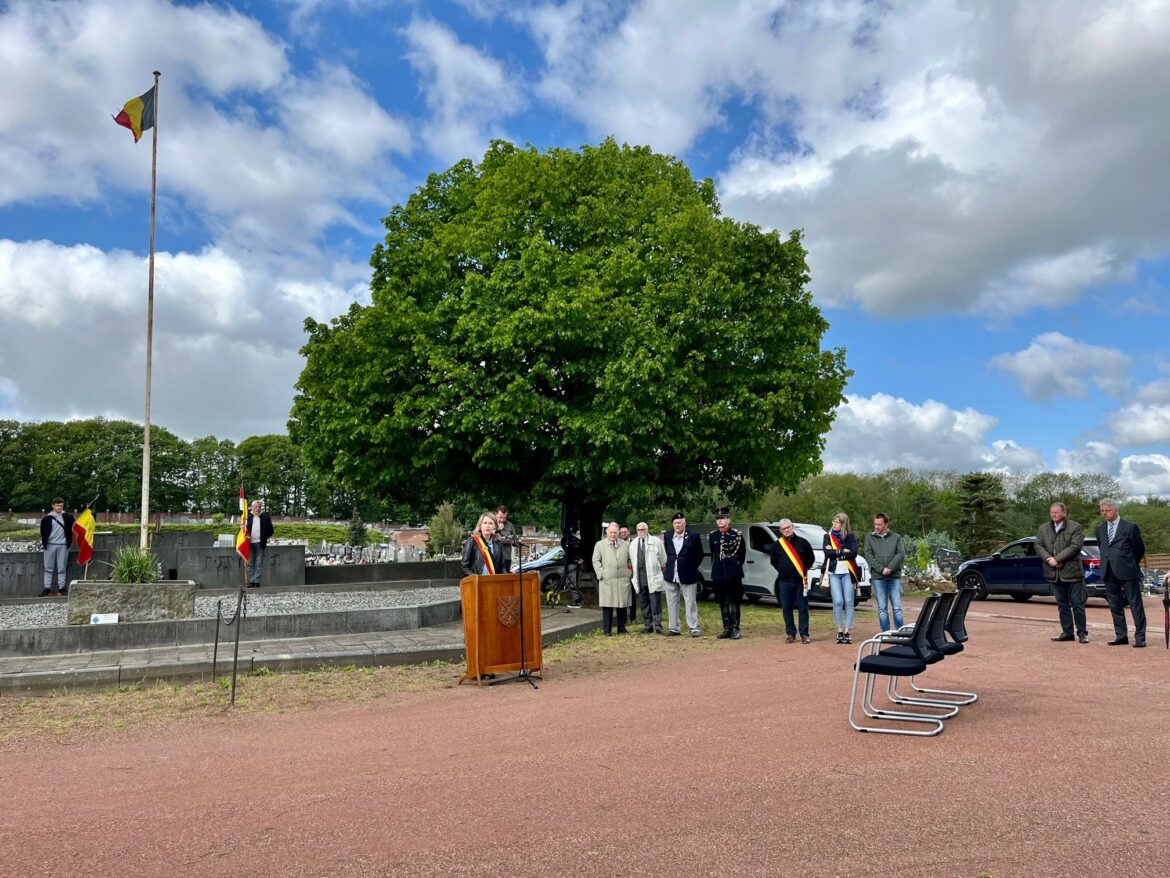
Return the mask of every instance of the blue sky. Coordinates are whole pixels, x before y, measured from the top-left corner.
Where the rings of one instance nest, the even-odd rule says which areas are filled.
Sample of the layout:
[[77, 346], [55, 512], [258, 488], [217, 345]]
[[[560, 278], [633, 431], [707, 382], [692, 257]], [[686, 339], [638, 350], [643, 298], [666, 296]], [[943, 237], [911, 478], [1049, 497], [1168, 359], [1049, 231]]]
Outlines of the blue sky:
[[303, 318], [328, 319], [367, 297], [368, 258], [384, 215], [432, 172], [481, 154], [494, 136], [544, 148], [595, 143], [608, 135], [676, 155], [717, 184], [726, 214], [770, 228], [805, 230], [816, 299], [855, 373], [826, 447], [827, 469], [989, 469], [1023, 476], [1043, 469], [1106, 472], [1133, 494], [1170, 494], [1170, 113], [1170, 2], [927, 2], [667, 0], [553, 2], [330, 0], [188, 4], [157, 0], [15, 1], [0, 6], [0, 167], [0, 416], [30, 420], [92, 416], [141, 418], [150, 137], [136, 145], [110, 118], [161, 69], [154, 421], [190, 438], [283, 431], [299, 368]]

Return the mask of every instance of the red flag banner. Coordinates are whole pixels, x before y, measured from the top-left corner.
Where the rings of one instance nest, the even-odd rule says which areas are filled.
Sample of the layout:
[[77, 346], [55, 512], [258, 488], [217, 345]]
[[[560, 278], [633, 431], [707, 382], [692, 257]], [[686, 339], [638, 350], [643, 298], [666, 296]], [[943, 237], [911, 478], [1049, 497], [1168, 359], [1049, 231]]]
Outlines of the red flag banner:
[[73, 532], [79, 547], [77, 562], [82, 566], [92, 559], [95, 528], [95, 520], [91, 510], [87, 507], [76, 519], [73, 525]]
[[250, 561], [250, 548], [251, 544], [250, 537], [247, 531], [247, 526], [248, 504], [241, 484], [239, 497], [240, 507], [240, 527], [236, 537], [236, 550], [240, 557], [246, 561]]
[[116, 123], [129, 129], [133, 133], [135, 144], [140, 138], [142, 133], [152, 128], [155, 120], [155, 90], [153, 86], [149, 91], [128, 101], [117, 115], [113, 117]]

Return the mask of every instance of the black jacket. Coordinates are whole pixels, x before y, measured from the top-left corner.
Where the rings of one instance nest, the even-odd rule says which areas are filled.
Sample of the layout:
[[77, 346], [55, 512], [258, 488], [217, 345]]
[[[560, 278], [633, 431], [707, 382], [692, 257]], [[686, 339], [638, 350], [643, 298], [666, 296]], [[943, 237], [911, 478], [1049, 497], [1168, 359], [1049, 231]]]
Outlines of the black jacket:
[[[833, 548], [831, 534], [826, 532], [823, 542], [823, 550], [825, 558], [825, 563], [822, 573], [822, 577], [834, 572], [837, 560], [848, 560], [853, 561], [855, 566], [858, 552], [858, 545], [855, 533], [849, 533], [839, 540], [841, 547], [840, 552]], [[858, 578], [850, 571], [851, 578], [856, 585]]]
[[[45, 515], [40, 522], [40, 533], [43, 548], [47, 549], [51, 535], [52, 521], [52, 515]], [[67, 513], [63, 513], [63, 521], [67, 548], [72, 546], [74, 538], [73, 527], [75, 520], [71, 514]]]
[[734, 529], [729, 529], [726, 534], [714, 529], [708, 536], [711, 559], [711, 580], [728, 580], [743, 579], [743, 564], [746, 558], [746, 546], [742, 533]]
[[[268, 539], [274, 534], [274, 528], [268, 513], [262, 512], [260, 515], [260, 532], [261, 536], [260, 543], [261, 547], [265, 549]], [[246, 530], [251, 540], [253, 519], [253, 515], [250, 512], [246, 521]]]
[[[461, 571], [463, 576], [486, 574], [484, 559], [473, 537], [469, 537], [464, 543], [461, 561]], [[497, 540], [493, 539], [487, 545], [497, 574], [510, 572], [510, 557], [505, 555], [504, 546]]]
[[1135, 523], [1118, 518], [1114, 541], [1109, 543], [1107, 522], [1097, 526], [1096, 533], [1100, 554], [1100, 577], [1102, 581], [1114, 581], [1121, 582], [1141, 579], [1140, 562], [1146, 551], [1139, 527]]
[[667, 582], [674, 582], [676, 565], [678, 572], [678, 580], [680, 584], [693, 584], [698, 582], [700, 565], [703, 557], [702, 546], [699, 538], [688, 530], [684, 530], [682, 551], [676, 555], [674, 543], [674, 530], [662, 534], [667, 562], [664, 577]]
[[[776, 582], [805, 583], [806, 579], [795, 567], [780, 542], [785, 539], [782, 535], [770, 548], [771, 564], [777, 571]], [[794, 534], [789, 541], [797, 556], [804, 565], [806, 574], [815, 562], [815, 556], [812, 548], [808, 541], [801, 537]]]

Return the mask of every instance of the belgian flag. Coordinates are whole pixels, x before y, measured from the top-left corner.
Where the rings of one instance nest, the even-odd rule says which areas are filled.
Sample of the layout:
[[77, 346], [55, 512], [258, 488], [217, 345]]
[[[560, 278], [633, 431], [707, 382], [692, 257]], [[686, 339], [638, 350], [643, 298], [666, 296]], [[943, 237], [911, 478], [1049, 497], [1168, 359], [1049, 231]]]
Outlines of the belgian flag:
[[240, 527], [236, 537], [236, 550], [240, 557], [246, 562], [250, 561], [250, 551], [251, 543], [250, 536], [247, 530], [248, 504], [244, 494], [243, 486], [241, 484], [239, 494], [240, 516]]
[[79, 547], [77, 563], [81, 565], [87, 564], [92, 559], [95, 528], [95, 521], [92, 511], [87, 507], [77, 518], [73, 525], [73, 532]]
[[113, 117], [116, 123], [129, 129], [133, 133], [135, 143], [140, 139], [142, 133], [154, 127], [155, 119], [155, 90], [153, 87], [140, 96], [127, 101], [119, 114]]

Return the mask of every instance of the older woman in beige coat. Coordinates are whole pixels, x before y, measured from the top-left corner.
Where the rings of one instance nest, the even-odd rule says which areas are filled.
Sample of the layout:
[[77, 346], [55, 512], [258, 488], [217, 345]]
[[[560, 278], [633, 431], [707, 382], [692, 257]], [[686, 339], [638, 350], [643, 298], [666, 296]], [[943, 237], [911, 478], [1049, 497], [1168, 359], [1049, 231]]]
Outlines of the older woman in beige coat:
[[618, 538], [618, 525], [612, 522], [607, 528], [605, 537], [596, 543], [592, 559], [594, 573], [597, 579], [599, 602], [602, 612], [602, 626], [606, 636], [612, 635], [613, 610], [617, 610], [617, 633], [627, 633], [626, 618], [631, 572], [629, 545]]

